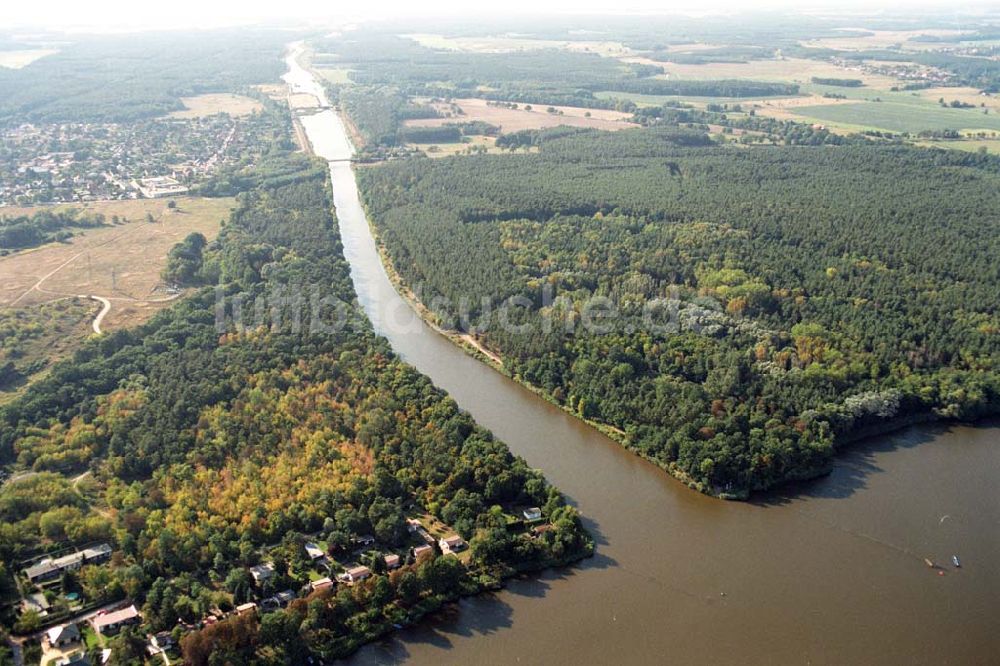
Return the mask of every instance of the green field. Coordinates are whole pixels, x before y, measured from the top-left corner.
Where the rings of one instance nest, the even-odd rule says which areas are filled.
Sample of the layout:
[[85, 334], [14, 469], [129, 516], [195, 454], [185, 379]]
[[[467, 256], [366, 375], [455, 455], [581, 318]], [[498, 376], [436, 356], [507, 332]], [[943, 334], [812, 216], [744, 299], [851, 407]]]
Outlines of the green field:
[[[751, 99], [755, 100], [768, 99], [764, 97], [745, 98], [731, 97], [721, 97], [669, 95], [657, 95], [612, 91], [599, 91], [594, 93], [594, 96], [600, 99], [620, 99], [632, 101], [639, 106], [659, 106], [672, 101], [682, 101], [699, 107], [711, 103], [741, 103], [745, 104]], [[780, 98], [788, 98], [787, 94]]]
[[894, 132], [918, 132], [924, 130], [1000, 130], [1000, 115], [984, 115], [980, 110], [943, 108], [930, 103], [903, 103], [893, 101], [889, 102], [862, 102], [846, 104], [807, 106], [794, 109], [795, 114], [803, 117], [803, 119], [849, 126], [853, 128], [866, 128], [886, 130]]
[[352, 70], [348, 68], [332, 68], [321, 65], [317, 65], [316, 70], [327, 82], [334, 84], [350, 84], [352, 82], [349, 76]]
[[917, 141], [914, 145], [947, 149], [960, 150], [968, 152], [976, 152], [983, 149], [992, 154], [1000, 154], [1000, 140], [996, 139], [965, 139], [957, 140]]

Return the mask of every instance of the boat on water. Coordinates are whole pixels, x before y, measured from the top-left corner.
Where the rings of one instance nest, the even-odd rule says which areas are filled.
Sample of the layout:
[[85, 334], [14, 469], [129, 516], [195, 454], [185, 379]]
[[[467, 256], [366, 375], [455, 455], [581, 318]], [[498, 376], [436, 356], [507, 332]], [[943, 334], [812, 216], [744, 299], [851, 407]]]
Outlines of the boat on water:
[[952, 556], [952, 561], [953, 565], [957, 568], [961, 568], [961, 563], [959, 558], [956, 554]]

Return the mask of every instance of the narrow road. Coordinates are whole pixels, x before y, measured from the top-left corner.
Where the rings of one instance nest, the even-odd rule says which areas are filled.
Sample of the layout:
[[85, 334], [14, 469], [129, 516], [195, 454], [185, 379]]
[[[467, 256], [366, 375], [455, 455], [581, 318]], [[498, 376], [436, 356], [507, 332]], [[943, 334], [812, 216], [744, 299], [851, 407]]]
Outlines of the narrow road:
[[96, 334], [101, 334], [101, 323], [110, 310], [111, 308], [111, 304], [110, 300], [104, 297], [96, 295], [90, 295], [90, 298], [100, 302], [103, 306], [101, 310], [95, 318], [92, 324], [92, 328]]

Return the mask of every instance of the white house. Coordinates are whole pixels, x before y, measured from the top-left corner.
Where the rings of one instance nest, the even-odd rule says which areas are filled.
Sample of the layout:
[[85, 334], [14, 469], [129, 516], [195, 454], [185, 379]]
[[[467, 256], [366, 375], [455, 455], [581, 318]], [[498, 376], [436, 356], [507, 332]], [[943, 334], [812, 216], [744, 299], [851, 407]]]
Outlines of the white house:
[[308, 557], [314, 561], [324, 558], [325, 554], [323, 550], [316, 544], [311, 542], [304, 544], [304, 548]]
[[310, 591], [315, 591], [329, 588], [333, 586], [333, 582], [329, 577], [324, 577], [311, 582], [309, 585]]
[[467, 546], [463, 539], [457, 535], [454, 535], [440, 539], [438, 543], [443, 553], [448, 554], [453, 554], [465, 550]]
[[275, 572], [274, 563], [267, 563], [251, 567], [250, 572], [255, 584], [259, 585], [262, 584], [274, 576]]
[[102, 615], [98, 615], [93, 619], [93, 623], [95, 630], [103, 635], [107, 635], [115, 633], [124, 626], [138, 623], [142, 617], [133, 604], [125, 608]]
[[371, 570], [365, 566], [359, 566], [348, 569], [345, 573], [338, 575], [338, 579], [347, 583], [354, 583], [365, 579], [371, 575]]
[[525, 520], [529, 521], [536, 521], [542, 519], [542, 514], [541, 509], [536, 507], [535, 507], [525, 509], [522, 513]]
[[235, 610], [237, 615], [242, 615], [256, 611], [257, 607], [257, 604], [253, 602], [248, 602], [237, 606]]

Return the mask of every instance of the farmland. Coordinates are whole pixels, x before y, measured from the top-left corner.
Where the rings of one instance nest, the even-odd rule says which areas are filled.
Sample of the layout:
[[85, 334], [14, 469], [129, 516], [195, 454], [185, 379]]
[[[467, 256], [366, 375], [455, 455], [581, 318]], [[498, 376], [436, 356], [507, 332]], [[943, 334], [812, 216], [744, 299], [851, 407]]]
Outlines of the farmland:
[[954, 101], [982, 108], [990, 109], [990, 113], [1000, 113], [1000, 98], [996, 95], [985, 95], [976, 88], [968, 87], [936, 87], [919, 91], [919, 96], [930, 102], [936, 102], [942, 99], [947, 103]]
[[[165, 200], [138, 200], [94, 203], [83, 207], [87, 212], [103, 214], [109, 220], [118, 215], [119, 223], [84, 231], [66, 243], [51, 244], [37, 249], [0, 258], [0, 306], [27, 306], [72, 296], [93, 294], [107, 297], [114, 303], [104, 323], [105, 330], [140, 324], [168, 304], [171, 295], [160, 290], [160, 274], [170, 248], [192, 232], [198, 232], [210, 239], [217, 235], [220, 221], [228, 215], [234, 199], [225, 198], [213, 199], [179, 198], [176, 209], [169, 209]], [[4, 209], [10, 213], [23, 213], [32, 209]], [[155, 222], [147, 222], [147, 215], [151, 215]]]
[[[755, 60], [751, 62], [691, 64], [682, 64], [667, 62], [654, 63], [664, 67], [664, 78], [675, 79], [708, 80], [731, 79], [796, 82], [801, 84], [808, 83], [812, 77], [825, 78], [859, 78], [869, 87], [887, 90], [899, 82], [889, 77], [864, 73], [855, 69], [843, 67], [824, 61], [795, 58]], [[655, 64], [647, 59], [626, 58], [627, 61]]]
[[932, 29], [923, 30], [869, 30], [845, 31], [843, 36], [804, 41], [808, 47], [854, 50], [861, 50], [885, 48], [900, 44], [909, 50], [927, 50], [937, 45], [912, 40], [921, 36], [953, 37], [957, 40], [964, 32], [960, 30]]
[[562, 125], [610, 130], [624, 129], [635, 125], [628, 122], [629, 114], [617, 111], [588, 109], [564, 106], [553, 106], [554, 112], [547, 112], [548, 106], [522, 106], [516, 109], [507, 108], [488, 104], [486, 100], [476, 99], [461, 99], [453, 101], [462, 111], [461, 116], [412, 120], [406, 122], [406, 126], [433, 127], [459, 122], [482, 121], [499, 127], [505, 132], [513, 132], [521, 130], [555, 127]]
[[979, 110], [943, 108], [928, 104], [908, 104], [888, 102], [862, 102], [843, 104], [825, 104], [817, 106], [804, 106], [796, 108], [794, 113], [804, 119], [819, 122], [827, 122], [859, 129], [878, 129], [896, 132], [908, 132], [915, 133], [927, 130], [983, 130], [1000, 131], [1000, 116], [984, 114]]
[[421, 143], [407, 144], [424, 153], [429, 157], [435, 158], [444, 157], [477, 151], [496, 152], [500, 151], [495, 146], [495, 139], [491, 137], [479, 136], [467, 137], [465, 141], [457, 143]]
[[540, 39], [523, 37], [505, 36], [453, 37], [436, 34], [418, 33], [405, 35], [423, 46], [434, 49], [481, 53], [507, 53], [519, 51], [547, 49], [563, 49], [573, 51], [590, 52], [611, 57], [617, 57], [629, 54], [630, 50], [619, 42], [613, 41], [589, 41]]
[[341, 68], [319, 67], [315, 69], [319, 75], [328, 82], [332, 84], [350, 84], [351, 82], [349, 75], [351, 71], [349, 68]]

